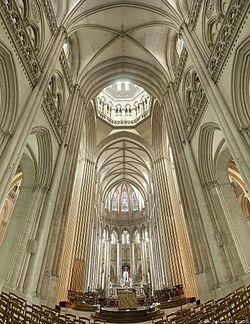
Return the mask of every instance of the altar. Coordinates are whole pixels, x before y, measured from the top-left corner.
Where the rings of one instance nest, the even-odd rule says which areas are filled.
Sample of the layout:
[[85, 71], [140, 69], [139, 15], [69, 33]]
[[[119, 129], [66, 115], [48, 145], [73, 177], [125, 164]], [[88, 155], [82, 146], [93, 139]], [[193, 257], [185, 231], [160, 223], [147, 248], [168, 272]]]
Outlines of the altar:
[[126, 290], [124, 291], [126, 291], [130, 289], [131, 291], [135, 292], [137, 296], [141, 296], [144, 295], [144, 289], [142, 284], [140, 283], [133, 283], [132, 277], [131, 279], [130, 277], [128, 281], [124, 281], [123, 279], [120, 280], [120, 284], [114, 283], [110, 283], [108, 294], [109, 297], [114, 296], [118, 296], [118, 291]]
[[133, 309], [137, 309], [137, 300], [136, 291], [135, 293], [134, 289], [119, 289], [118, 291], [117, 289], [118, 297], [118, 306], [119, 310]]

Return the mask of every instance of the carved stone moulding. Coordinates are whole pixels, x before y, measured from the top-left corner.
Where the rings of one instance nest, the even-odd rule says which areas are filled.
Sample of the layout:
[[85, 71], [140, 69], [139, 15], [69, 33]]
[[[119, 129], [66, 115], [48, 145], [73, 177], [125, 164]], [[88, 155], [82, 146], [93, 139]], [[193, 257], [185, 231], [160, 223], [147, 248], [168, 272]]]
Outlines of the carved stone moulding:
[[187, 138], [189, 142], [191, 141], [194, 134], [206, 110], [207, 103], [208, 103], [206, 95], [203, 89], [200, 89], [200, 90], [195, 99], [192, 107], [190, 110], [190, 112], [184, 127], [186, 135]]
[[190, 29], [194, 29], [198, 20], [199, 14], [202, 6], [203, 0], [193, 0], [192, 5], [189, 16], [189, 26], [192, 28]]
[[68, 63], [64, 51], [62, 51], [60, 57], [60, 61], [63, 71], [66, 81], [69, 91], [72, 92], [73, 90], [74, 85], [73, 84], [72, 77]]
[[45, 96], [42, 104], [42, 108], [47, 119], [52, 129], [59, 144], [63, 143], [62, 142], [63, 134], [64, 128], [63, 130], [63, 125], [61, 120], [60, 115], [48, 91]]
[[0, 2], [0, 13], [3, 17], [3, 20], [5, 24], [6, 28], [10, 35], [19, 55], [22, 62], [32, 85], [35, 86], [39, 76], [41, 69], [37, 58], [31, 43], [25, 26], [20, 15], [18, 8], [13, 0], [6, 0]]
[[58, 29], [58, 28], [57, 24], [56, 19], [52, 5], [50, 0], [43, 0], [42, 3], [45, 10], [45, 12], [48, 22], [51, 33], [54, 35], [57, 33]]
[[229, 52], [235, 39], [241, 23], [244, 18], [247, 11], [249, 7], [249, 0], [232, 0], [229, 8], [225, 17], [218, 36], [216, 42], [215, 46], [213, 48], [208, 64], [208, 68], [215, 83], [218, 80], [219, 76]]
[[186, 49], [184, 48], [183, 48], [179, 61], [177, 68], [176, 74], [175, 75], [174, 86], [175, 90], [178, 90], [183, 76], [183, 74], [186, 64], [188, 56], [188, 53]]

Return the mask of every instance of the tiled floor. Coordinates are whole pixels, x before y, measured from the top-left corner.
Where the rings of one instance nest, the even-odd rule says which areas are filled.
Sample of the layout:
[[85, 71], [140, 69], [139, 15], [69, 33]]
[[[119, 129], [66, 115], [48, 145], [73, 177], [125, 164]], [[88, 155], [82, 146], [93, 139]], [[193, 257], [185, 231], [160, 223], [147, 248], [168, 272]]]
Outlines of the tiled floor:
[[[73, 314], [79, 316], [84, 316], [90, 319], [91, 319], [91, 314], [93, 314], [94, 313], [85, 312], [75, 311], [75, 310], [63, 308], [61, 311], [63, 313], [68, 313]], [[163, 310], [164, 312], [164, 314], [168, 314], [173, 313], [179, 310], [181, 308], [179, 307], [175, 308], [173, 308], [165, 310]], [[149, 321], [145, 322], [140, 322], [143, 324], [151, 324], [152, 322], [153, 321]], [[191, 306], [187, 305], [184, 305], [183, 308], [188, 308]], [[117, 323], [112, 323], [115, 324], [119, 324]], [[110, 322], [105, 322], [108, 323]]]

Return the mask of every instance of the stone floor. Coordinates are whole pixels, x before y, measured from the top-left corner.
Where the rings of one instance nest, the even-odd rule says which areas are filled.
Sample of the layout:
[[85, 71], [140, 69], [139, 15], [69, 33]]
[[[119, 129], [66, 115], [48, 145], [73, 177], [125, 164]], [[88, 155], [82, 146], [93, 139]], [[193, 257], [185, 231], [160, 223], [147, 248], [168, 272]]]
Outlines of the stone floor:
[[[64, 314], [68, 313], [69, 314], [73, 314], [79, 316], [84, 316], [90, 319], [91, 319], [91, 314], [95, 314], [94, 313], [86, 312], [77, 311], [70, 309], [66, 308], [62, 308], [61, 312]], [[164, 311], [164, 314], [169, 314], [174, 313], [179, 310], [180, 310], [180, 307], [175, 307], [177, 308], [173, 308], [164, 310], [161, 311]], [[184, 305], [183, 308], [189, 308], [193, 306], [194, 305], [188, 304], [186, 305]], [[145, 322], [140, 322], [143, 324], [152, 324], [152, 321], [147, 321]], [[111, 323], [114, 324], [120, 324], [118, 323]], [[105, 322], [108, 323], [110, 322]]]

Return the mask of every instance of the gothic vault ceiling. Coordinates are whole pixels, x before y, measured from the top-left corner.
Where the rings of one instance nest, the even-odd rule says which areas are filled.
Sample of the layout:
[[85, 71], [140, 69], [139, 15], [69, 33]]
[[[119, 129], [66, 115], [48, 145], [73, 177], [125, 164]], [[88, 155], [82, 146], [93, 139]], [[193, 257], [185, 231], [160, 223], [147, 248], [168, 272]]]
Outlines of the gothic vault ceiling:
[[153, 96], [161, 95], [169, 78], [169, 70], [167, 62], [167, 47], [169, 31], [178, 31], [188, 6], [188, 0], [156, 0], [152, 1], [146, 0], [129, 1], [105, 0], [70, 0], [66, 1], [53, 1], [58, 20], [67, 30], [71, 47], [72, 69], [75, 79], [82, 85], [84, 92], [93, 97], [105, 87], [122, 77], [131, 80], [141, 86]]
[[97, 163], [97, 170], [101, 188], [101, 194], [104, 199], [111, 190], [123, 182], [133, 185], [140, 191], [145, 200], [149, 189], [151, 166], [151, 160], [149, 154], [142, 145], [140, 145], [133, 141], [123, 138], [108, 145], [101, 151]]
[[[69, 53], [69, 62], [74, 81], [80, 84], [82, 92], [88, 101], [93, 100], [105, 87], [120, 81], [133, 83], [145, 89], [149, 95], [155, 99], [161, 99], [171, 78], [170, 57], [176, 55], [176, 44], [171, 39], [170, 35], [178, 35], [180, 26], [187, 16], [190, 0], [130, 0], [125, 1], [113, 0], [70, 0], [64, 1], [54, 0], [54, 7], [59, 25], [63, 25], [66, 29], [68, 34]], [[150, 189], [151, 165], [150, 155], [141, 144], [140, 135], [138, 141], [131, 141], [127, 138], [121, 138], [105, 146], [99, 153], [97, 161], [97, 169], [102, 199], [106, 198], [108, 193], [123, 182], [136, 186], [146, 201]]]

